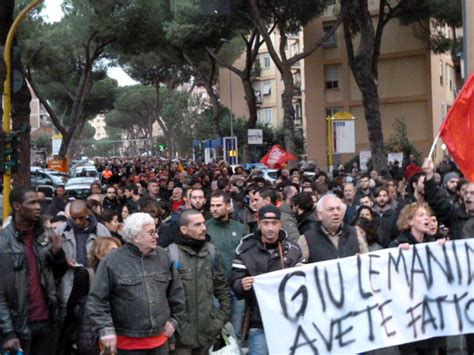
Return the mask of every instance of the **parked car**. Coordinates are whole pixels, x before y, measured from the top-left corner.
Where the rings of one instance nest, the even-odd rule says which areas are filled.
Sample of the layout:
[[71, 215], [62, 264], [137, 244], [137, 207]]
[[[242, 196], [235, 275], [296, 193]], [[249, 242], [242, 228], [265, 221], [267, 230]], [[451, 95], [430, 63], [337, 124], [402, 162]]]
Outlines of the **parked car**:
[[31, 167], [31, 183], [34, 188], [40, 185], [46, 185], [51, 186], [54, 188], [59, 185], [65, 185], [69, 177], [67, 174], [55, 170], [49, 169], [43, 169], [35, 167]]
[[71, 172], [72, 177], [85, 177], [81, 175], [85, 169], [86, 177], [92, 177], [96, 179], [100, 179], [102, 177], [101, 176], [96, 167], [92, 165], [88, 165], [86, 166], [77, 166], [73, 168], [72, 169], [72, 174]]
[[88, 197], [91, 191], [90, 187], [92, 183], [97, 181], [97, 178], [93, 177], [73, 177], [75, 178], [70, 178], [65, 187], [66, 192], [68, 197], [78, 199], [84, 199]]

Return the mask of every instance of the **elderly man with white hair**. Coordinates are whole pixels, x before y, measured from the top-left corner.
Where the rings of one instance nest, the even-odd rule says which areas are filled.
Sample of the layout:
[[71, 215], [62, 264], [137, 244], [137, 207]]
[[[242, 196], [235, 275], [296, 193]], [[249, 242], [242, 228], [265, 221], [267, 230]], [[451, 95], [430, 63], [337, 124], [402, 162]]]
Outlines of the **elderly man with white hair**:
[[358, 238], [355, 228], [344, 224], [343, 220], [345, 215], [346, 205], [336, 196], [332, 194], [325, 194], [317, 203], [317, 212], [319, 221], [316, 226], [308, 231], [298, 239], [298, 244], [307, 263], [311, 263], [356, 255], [360, 251]]
[[172, 265], [167, 253], [157, 245], [158, 236], [154, 220], [148, 213], [136, 213], [131, 215], [125, 220], [123, 228], [123, 237], [125, 241], [125, 245], [109, 254], [99, 265], [96, 277], [87, 305], [94, 329], [98, 331], [101, 341], [109, 350], [118, 354], [141, 354], [145, 355], [168, 354], [169, 350], [168, 340], [175, 332], [182, 320], [185, 309], [183, 287], [176, 269]]

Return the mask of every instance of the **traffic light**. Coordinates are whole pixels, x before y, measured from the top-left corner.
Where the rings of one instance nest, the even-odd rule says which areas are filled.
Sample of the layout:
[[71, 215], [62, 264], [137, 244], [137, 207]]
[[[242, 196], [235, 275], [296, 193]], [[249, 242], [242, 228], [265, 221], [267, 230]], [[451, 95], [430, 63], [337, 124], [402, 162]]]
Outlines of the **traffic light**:
[[8, 171], [12, 173], [16, 173], [18, 169], [20, 152], [19, 145], [20, 141], [18, 136], [16, 132], [8, 133], [3, 132], [5, 131], [0, 131], [0, 147], [1, 151], [0, 158], [0, 173], [4, 173]]
[[159, 144], [159, 148], [160, 152], [164, 152], [166, 148], [166, 145], [164, 144]]

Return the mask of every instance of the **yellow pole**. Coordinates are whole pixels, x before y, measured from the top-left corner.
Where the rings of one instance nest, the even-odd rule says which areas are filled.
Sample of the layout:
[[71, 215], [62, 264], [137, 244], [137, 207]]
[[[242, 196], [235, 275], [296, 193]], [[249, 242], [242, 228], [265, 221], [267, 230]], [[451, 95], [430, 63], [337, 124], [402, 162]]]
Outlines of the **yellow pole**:
[[330, 115], [328, 118], [327, 116], [328, 127], [327, 132], [328, 130], [328, 172], [330, 172], [330, 170], [333, 164], [333, 127], [332, 122], [333, 124], [332, 118]]
[[[6, 74], [6, 78], [4, 82], [4, 92], [3, 123], [3, 131], [7, 133], [11, 132], [11, 121], [10, 117], [11, 111], [11, 53], [14, 36], [20, 24], [32, 9], [44, 1], [42, 0], [35, 0], [22, 10], [15, 19], [8, 33], [4, 48], [4, 58]], [[11, 172], [9, 168], [7, 168], [3, 176], [3, 222], [7, 219], [11, 211], [11, 207], [9, 203], [9, 198], [11, 191]]]

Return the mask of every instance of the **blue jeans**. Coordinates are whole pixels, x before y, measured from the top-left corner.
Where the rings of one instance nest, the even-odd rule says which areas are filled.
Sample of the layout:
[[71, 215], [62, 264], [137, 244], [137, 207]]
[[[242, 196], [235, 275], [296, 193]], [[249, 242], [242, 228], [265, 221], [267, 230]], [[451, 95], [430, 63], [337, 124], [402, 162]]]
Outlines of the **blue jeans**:
[[237, 339], [240, 344], [241, 338], [241, 336], [242, 324], [245, 311], [245, 300], [239, 300], [236, 298], [234, 293], [232, 293], [232, 303], [231, 322], [235, 332]]
[[263, 329], [262, 329], [254, 328], [249, 329], [248, 355], [269, 355], [264, 331]]

